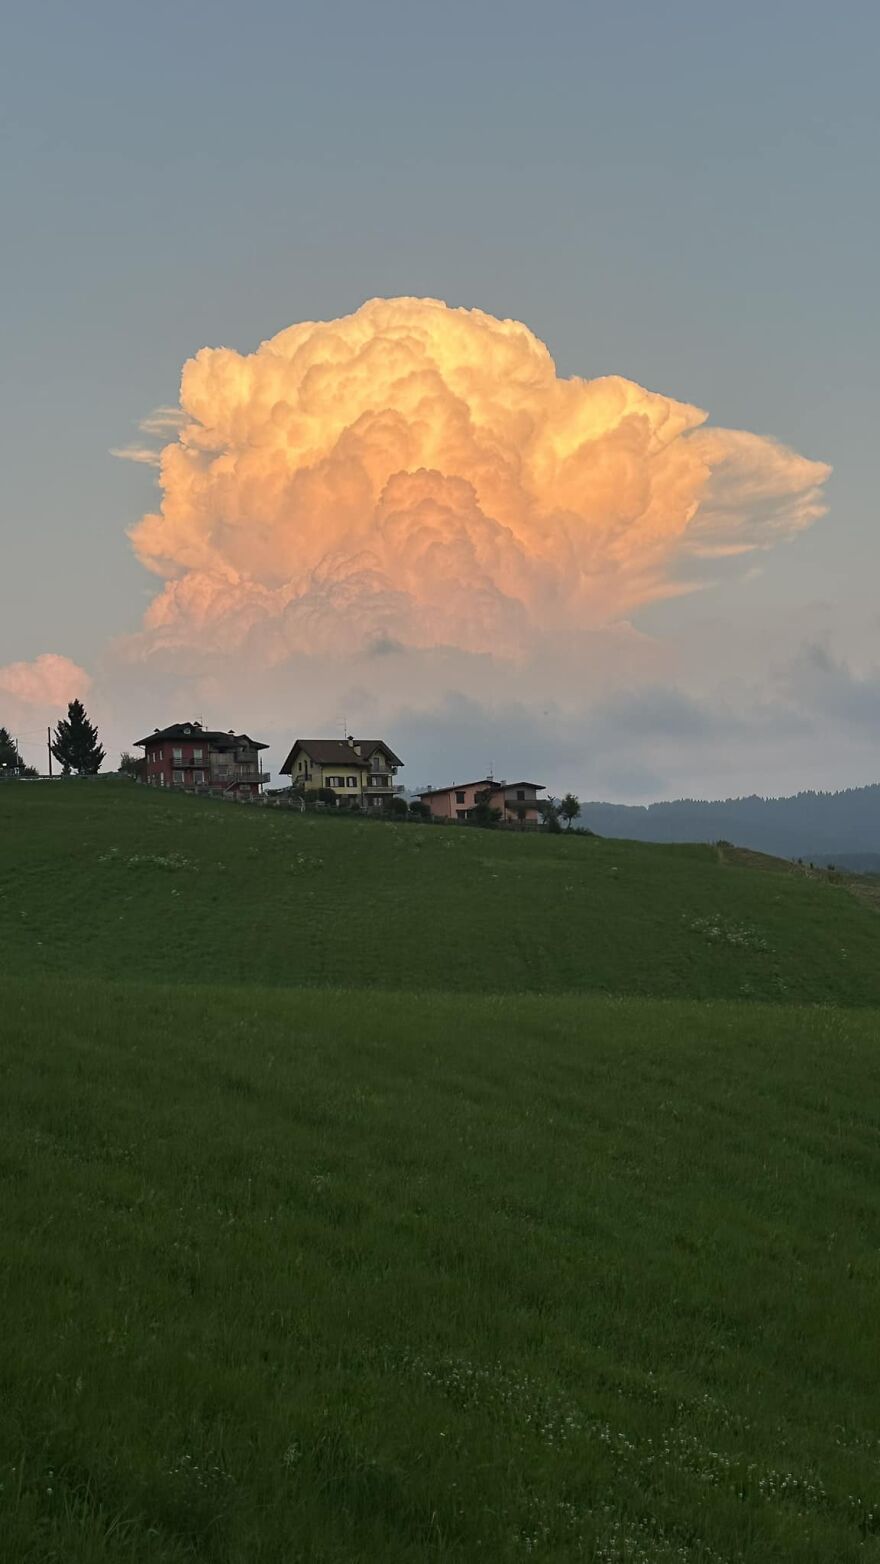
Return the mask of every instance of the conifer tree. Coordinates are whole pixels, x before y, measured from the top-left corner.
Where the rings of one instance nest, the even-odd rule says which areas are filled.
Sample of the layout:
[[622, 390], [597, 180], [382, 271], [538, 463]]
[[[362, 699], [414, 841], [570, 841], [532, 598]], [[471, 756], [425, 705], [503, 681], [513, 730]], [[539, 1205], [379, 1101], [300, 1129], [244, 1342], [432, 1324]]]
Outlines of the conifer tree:
[[59, 720], [51, 747], [52, 754], [62, 767], [63, 774], [92, 775], [99, 771], [106, 753], [99, 743], [97, 727], [90, 723], [82, 703], [77, 699], [68, 704], [68, 718]]
[[36, 777], [37, 773], [33, 767], [25, 765], [17, 744], [7, 728], [0, 726], [0, 776]]
[[14, 739], [5, 727], [0, 727], [0, 769], [8, 768], [12, 770], [17, 770], [20, 760], [18, 749]]

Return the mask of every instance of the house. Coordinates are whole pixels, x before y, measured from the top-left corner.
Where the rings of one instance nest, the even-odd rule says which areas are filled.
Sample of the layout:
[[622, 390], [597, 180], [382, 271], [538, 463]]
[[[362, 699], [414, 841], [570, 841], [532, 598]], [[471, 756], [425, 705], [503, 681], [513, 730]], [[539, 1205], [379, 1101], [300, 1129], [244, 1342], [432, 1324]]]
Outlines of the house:
[[296, 739], [281, 769], [281, 773], [290, 776], [293, 787], [305, 789], [327, 789], [334, 793], [337, 803], [367, 809], [386, 807], [392, 797], [405, 791], [395, 781], [397, 769], [404, 764], [384, 741], [348, 737], [341, 739]]
[[269, 780], [269, 774], [261, 770], [259, 752], [269, 747], [243, 734], [206, 729], [198, 721], [172, 725], [136, 742], [136, 746], [145, 750], [145, 781], [152, 786], [204, 789], [221, 793], [232, 793], [241, 798], [259, 796], [261, 787]]
[[501, 811], [502, 822], [507, 824], [536, 825], [541, 819], [538, 796], [544, 789], [544, 785], [525, 781], [514, 782], [498, 781], [492, 778], [484, 778], [479, 780], [421, 792], [419, 796], [434, 817], [466, 821], [478, 803], [484, 801]]

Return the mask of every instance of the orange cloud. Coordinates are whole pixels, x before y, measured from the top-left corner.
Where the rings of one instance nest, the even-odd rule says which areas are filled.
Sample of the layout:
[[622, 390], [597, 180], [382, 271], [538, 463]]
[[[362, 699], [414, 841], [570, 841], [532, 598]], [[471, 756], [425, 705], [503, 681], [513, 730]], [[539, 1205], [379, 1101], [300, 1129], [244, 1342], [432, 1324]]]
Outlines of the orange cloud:
[[[204, 349], [183, 367], [179, 431], [160, 454], [161, 509], [143, 517], [131, 533], [136, 555], [165, 582], [146, 616], [147, 646], [231, 650], [248, 642], [269, 663], [303, 651], [340, 656], [385, 639], [421, 648], [440, 645], [512, 656], [538, 639], [614, 624], [651, 599], [681, 590], [684, 561], [765, 548], [796, 533], [823, 513], [822, 487], [830, 469], [759, 435], [707, 427], [705, 412], [617, 377], [560, 379], [546, 347], [523, 324], [425, 299], [371, 300], [345, 319], [291, 326], [246, 356], [227, 349]], [[164, 410], [154, 432], [173, 429], [175, 420]]]
[[27, 706], [59, 707], [87, 693], [91, 685], [91, 680], [84, 670], [66, 657], [46, 652], [30, 662], [21, 661], [0, 667], [0, 691]]

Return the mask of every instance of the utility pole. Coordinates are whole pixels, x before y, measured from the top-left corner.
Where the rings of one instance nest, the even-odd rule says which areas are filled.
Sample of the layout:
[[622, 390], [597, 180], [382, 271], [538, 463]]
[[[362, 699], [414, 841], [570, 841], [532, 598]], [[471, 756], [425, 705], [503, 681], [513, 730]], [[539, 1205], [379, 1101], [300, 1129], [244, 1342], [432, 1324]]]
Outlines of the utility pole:
[[51, 736], [51, 725], [47, 729], [47, 739], [49, 779], [53, 778]]

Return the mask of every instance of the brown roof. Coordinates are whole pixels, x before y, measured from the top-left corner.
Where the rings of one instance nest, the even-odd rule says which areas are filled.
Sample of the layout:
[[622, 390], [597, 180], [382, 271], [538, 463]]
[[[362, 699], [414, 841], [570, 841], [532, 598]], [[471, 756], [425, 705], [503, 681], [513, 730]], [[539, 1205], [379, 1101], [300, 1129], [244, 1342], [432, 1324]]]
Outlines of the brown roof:
[[280, 770], [281, 774], [290, 774], [297, 753], [304, 752], [313, 761], [322, 765], [336, 765], [357, 769], [368, 769], [370, 757], [379, 748], [385, 752], [392, 767], [403, 766], [402, 762], [383, 740], [340, 739], [335, 740], [319, 739], [297, 739]]

